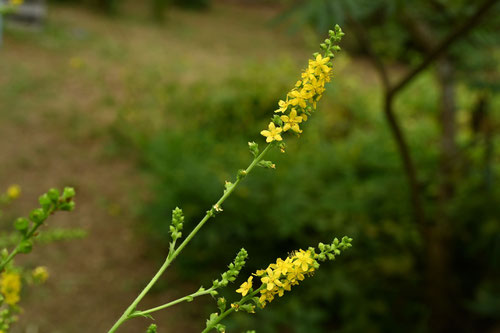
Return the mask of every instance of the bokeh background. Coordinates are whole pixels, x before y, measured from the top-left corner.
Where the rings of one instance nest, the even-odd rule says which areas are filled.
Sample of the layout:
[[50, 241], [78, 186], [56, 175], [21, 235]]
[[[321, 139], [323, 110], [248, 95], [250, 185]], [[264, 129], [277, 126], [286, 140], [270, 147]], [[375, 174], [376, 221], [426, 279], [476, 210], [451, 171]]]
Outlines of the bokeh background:
[[[234, 300], [234, 290], [251, 272], [297, 248], [303, 248], [346, 235], [354, 238], [352, 249], [322, 268], [293, 291], [254, 315], [238, 314], [227, 321], [229, 333], [246, 331], [314, 333], [319, 332], [500, 332], [500, 33], [500, 4], [490, 1], [436, 0], [325, 0], [295, 1], [149, 0], [64, 0], [44, 2], [40, 17], [10, 16], [4, 27], [0, 58], [0, 189], [17, 182], [24, 193], [1, 217], [1, 230], [10, 230], [13, 218], [36, 206], [37, 196], [53, 186], [75, 186], [77, 210], [50, 219], [48, 228], [71, 228], [87, 233], [87, 237], [36, 246], [34, 253], [17, 260], [26, 265], [42, 264], [50, 268], [51, 278], [43, 288], [24, 291], [20, 321], [12, 332], [105, 332], [155, 272], [166, 254], [171, 210], [179, 205], [185, 211], [188, 231], [222, 193], [223, 183], [249, 162], [248, 141], [264, 142], [259, 133], [266, 125], [278, 102], [290, 89], [328, 31], [336, 22], [344, 28], [343, 52], [334, 61], [335, 78], [300, 138], [287, 138], [287, 154], [272, 153], [277, 171], [257, 169], [224, 205], [224, 211], [200, 233], [144, 302], [142, 308], [158, 305], [210, 284], [243, 246], [251, 255], [239, 281], [227, 288], [227, 297]], [[208, 297], [154, 315], [161, 332], [200, 332], [216, 304]], [[145, 318], [128, 321], [119, 332], [143, 332], [150, 322]], [[428, 58], [433, 63], [407, 80], [402, 90], [391, 89]], [[454, 31], [457, 36], [438, 57], [432, 57], [433, 51]]]

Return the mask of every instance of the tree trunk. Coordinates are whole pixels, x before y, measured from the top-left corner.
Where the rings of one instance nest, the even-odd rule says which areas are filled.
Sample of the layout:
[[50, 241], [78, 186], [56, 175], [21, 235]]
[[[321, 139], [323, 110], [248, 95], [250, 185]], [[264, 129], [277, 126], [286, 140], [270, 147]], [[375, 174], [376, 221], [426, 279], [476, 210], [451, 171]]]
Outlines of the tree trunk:
[[439, 186], [435, 220], [430, 223], [426, 231], [427, 259], [427, 288], [430, 311], [430, 329], [433, 333], [456, 332], [460, 331], [460, 319], [457, 315], [457, 306], [451, 269], [450, 247], [452, 224], [450, 211], [455, 192], [456, 172], [458, 149], [456, 142], [456, 119], [455, 82], [453, 65], [448, 58], [442, 57], [437, 62], [437, 78], [440, 86], [439, 123], [441, 131], [440, 144], [440, 156], [437, 180]]

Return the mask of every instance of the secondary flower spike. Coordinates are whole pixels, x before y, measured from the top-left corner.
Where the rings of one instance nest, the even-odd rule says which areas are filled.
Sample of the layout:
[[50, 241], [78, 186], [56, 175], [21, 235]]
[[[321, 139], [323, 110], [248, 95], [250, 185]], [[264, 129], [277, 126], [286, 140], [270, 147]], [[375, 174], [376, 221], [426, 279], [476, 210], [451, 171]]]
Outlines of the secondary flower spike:
[[316, 110], [317, 102], [321, 99], [322, 95], [325, 90], [325, 84], [331, 80], [332, 72], [332, 61], [335, 51], [339, 51], [340, 47], [336, 45], [341, 39], [344, 34], [339, 26], [336, 26], [334, 31], [329, 30], [329, 37], [321, 46], [324, 54], [315, 53], [314, 58], [309, 60], [308, 67], [301, 75], [301, 79], [296, 83], [294, 88], [288, 93], [285, 100], [280, 100], [278, 104], [279, 108], [274, 112], [282, 113], [281, 117], [274, 117], [268, 126], [268, 130], [261, 131], [261, 135], [266, 136], [266, 142], [281, 141], [283, 140], [281, 133], [290, 130], [298, 135], [302, 132], [300, 125], [307, 121], [312, 112]]
[[266, 269], [256, 271], [253, 275], [260, 279], [260, 287], [256, 288], [254, 293], [253, 282], [253, 276], [250, 276], [236, 291], [244, 297], [248, 294], [253, 292], [253, 294], [260, 293], [257, 303], [262, 308], [274, 299], [277, 294], [280, 297], [284, 295], [285, 291], [290, 291], [293, 286], [297, 285], [308, 276], [311, 276], [320, 266], [319, 261], [333, 260], [343, 251], [351, 247], [352, 238], [344, 237], [340, 240], [335, 238], [331, 244], [318, 243], [319, 253], [316, 253], [316, 249], [311, 247], [306, 250], [299, 249], [284, 259], [278, 258], [275, 263], [271, 263]]

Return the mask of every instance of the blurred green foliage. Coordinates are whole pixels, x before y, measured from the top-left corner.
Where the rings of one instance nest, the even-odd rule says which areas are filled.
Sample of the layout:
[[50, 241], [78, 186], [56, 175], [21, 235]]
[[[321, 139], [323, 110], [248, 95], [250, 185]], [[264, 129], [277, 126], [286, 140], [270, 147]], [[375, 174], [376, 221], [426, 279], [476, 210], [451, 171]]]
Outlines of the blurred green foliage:
[[[163, 21], [165, 18], [165, 13], [169, 6], [174, 6], [198, 10], [206, 9], [211, 6], [211, 0], [149, 0], [152, 17], [158, 21]], [[119, 13], [121, 8], [128, 0], [49, 0], [56, 3], [77, 4], [83, 4], [97, 9], [108, 15], [114, 15]]]

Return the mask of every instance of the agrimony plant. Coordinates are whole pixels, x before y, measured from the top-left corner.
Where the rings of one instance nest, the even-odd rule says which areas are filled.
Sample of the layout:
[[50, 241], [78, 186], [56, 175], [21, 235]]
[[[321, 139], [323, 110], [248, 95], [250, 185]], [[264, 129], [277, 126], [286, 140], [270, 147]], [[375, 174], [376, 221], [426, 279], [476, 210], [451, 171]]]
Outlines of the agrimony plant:
[[[325, 86], [332, 78], [332, 61], [336, 52], [340, 50], [338, 44], [344, 34], [338, 25], [334, 30], [329, 31], [329, 37], [321, 45], [321, 52], [315, 53], [293, 88], [289, 91], [284, 99], [279, 101], [277, 109], [266, 129], [260, 131], [267, 144], [261, 152], [258, 145], [255, 141], [248, 144], [253, 159], [246, 169], [240, 169], [235, 176], [235, 180], [225, 182], [223, 194], [217, 202], [208, 210], [202, 219], [179, 245], [185, 220], [180, 208], [174, 209], [170, 229], [171, 240], [168, 254], [163, 265], [110, 329], [109, 333], [116, 332], [124, 322], [136, 317], [150, 317], [153, 313], [183, 302], [189, 302], [198, 296], [210, 295], [216, 300], [219, 311], [210, 315], [203, 332], [214, 330], [225, 333], [225, 326], [220, 322], [233, 312], [240, 311], [254, 313], [257, 308], [263, 308], [277, 296], [281, 297], [287, 291], [318, 269], [321, 261], [332, 260], [343, 251], [351, 246], [352, 238], [344, 237], [339, 241], [336, 237], [330, 244], [318, 244], [318, 249], [311, 247], [306, 250], [299, 249], [283, 260], [279, 259], [263, 270], [259, 270], [236, 290], [242, 297], [239, 301], [228, 304], [224, 298], [218, 296], [218, 290], [235, 281], [247, 258], [248, 254], [244, 249], [240, 250], [233, 262], [229, 264], [227, 271], [221, 274], [221, 278], [214, 280], [210, 288], [200, 287], [197, 291], [173, 301], [145, 310], [138, 310], [137, 306], [167, 269], [208, 220], [223, 212], [222, 205], [244, 178], [248, 176], [255, 167], [276, 168], [274, 163], [264, 159], [269, 150], [277, 147], [285, 153], [284, 135], [301, 135], [302, 128], [314, 111], [325, 90]], [[156, 325], [152, 325], [147, 329], [148, 333], [156, 332]], [[254, 276], [261, 280], [254, 288]]]

